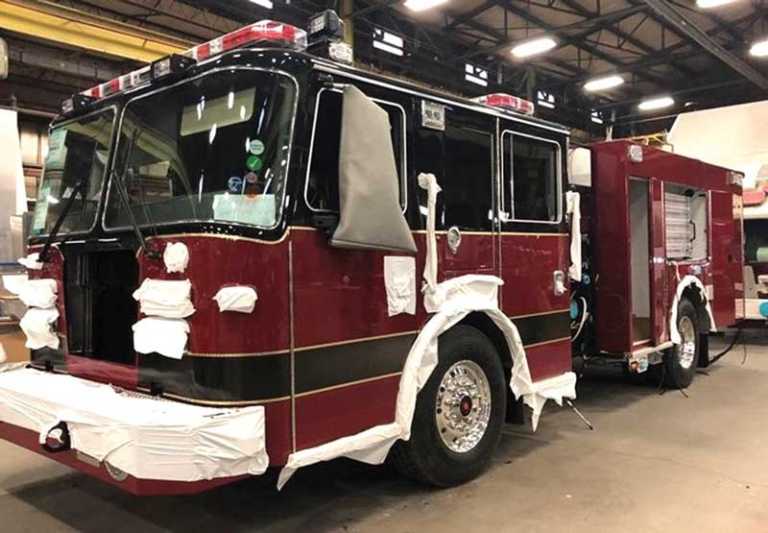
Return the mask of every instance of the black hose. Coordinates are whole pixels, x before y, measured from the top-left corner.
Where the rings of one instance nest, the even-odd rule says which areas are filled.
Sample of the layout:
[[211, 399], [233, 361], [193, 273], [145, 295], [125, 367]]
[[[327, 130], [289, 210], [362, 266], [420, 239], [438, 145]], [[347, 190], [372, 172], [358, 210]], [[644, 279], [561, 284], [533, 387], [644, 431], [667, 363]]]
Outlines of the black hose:
[[729, 353], [736, 343], [740, 337], [742, 332], [742, 328], [739, 328], [733, 338], [730, 344], [722, 351], [716, 355], [711, 359], [710, 358], [709, 365], [714, 363]]

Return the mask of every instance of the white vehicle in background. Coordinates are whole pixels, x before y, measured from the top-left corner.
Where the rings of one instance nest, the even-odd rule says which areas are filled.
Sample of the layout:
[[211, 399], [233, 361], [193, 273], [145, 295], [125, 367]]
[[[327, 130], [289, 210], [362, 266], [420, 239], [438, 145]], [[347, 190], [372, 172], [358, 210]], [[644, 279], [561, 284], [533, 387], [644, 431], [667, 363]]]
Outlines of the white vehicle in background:
[[675, 153], [697, 158], [707, 162], [738, 170], [744, 173], [743, 217], [744, 221], [744, 318], [751, 320], [768, 320], [768, 100], [764, 101], [680, 114], [667, 137]]

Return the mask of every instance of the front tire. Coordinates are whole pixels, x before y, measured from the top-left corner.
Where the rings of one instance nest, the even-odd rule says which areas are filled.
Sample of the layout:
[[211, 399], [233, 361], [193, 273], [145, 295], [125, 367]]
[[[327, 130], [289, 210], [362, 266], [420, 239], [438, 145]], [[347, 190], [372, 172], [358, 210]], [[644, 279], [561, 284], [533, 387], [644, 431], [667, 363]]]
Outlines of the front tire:
[[682, 299], [678, 305], [677, 324], [681, 339], [681, 343], [667, 350], [664, 357], [664, 383], [666, 387], [676, 389], [684, 389], [691, 384], [695, 376], [699, 354], [699, 336], [698, 315], [695, 307], [689, 299]]
[[428, 484], [443, 487], [458, 485], [476, 477], [485, 470], [499, 441], [506, 414], [506, 381], [498, 353], [489, 339], [475, 327], [459, 325], [440, 336], [438, 364], [417, 399], [410, 440], [398, 442], [392, 451], [392, 460], [396, 468], [406, 476]]

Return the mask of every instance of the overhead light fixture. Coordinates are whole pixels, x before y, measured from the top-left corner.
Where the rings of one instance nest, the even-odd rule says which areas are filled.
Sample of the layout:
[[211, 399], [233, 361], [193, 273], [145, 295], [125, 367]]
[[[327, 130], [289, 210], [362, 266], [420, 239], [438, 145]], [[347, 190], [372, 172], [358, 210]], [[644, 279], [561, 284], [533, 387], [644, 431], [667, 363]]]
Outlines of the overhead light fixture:
[[258, 5], [267, 9], [272, 9], [273, 7], [273, 2], [270, 0], [250, 0], [250, 2]]
[[537, 101], [538, 105], [550, 109], [556, 109], [556, 100], [554, 95], [550, 93], [543, 91], [537, 91]]
[[697, 0], [697, 6], [704, 9], [716, 8], [734, 2], [738, 0]]
[[404, 56], [404, 39], [400, 36], [378, 27], [373, 30], [373, 47], [393, 55]]
[[465, 75], [464, 77], [465, 81], [484, 87], [487, 87], [488, 83], [488, 72], [487, 70], [469, 63], [465, 63]]
[[445, 3], [449, 0], [407, 0], [403, 5], [412, 11], [419, 12], [427, 10]]
[[611, 75], [587, 81], [584, 86], [584, 90], [588, 92], [595, 92], [607, 90], [620, 86], [624, 83], [624, 79], [618, 75]]
[[604, 122], [602, 115], [599, 111], [592, 111], [590, 118], [593, 123], [601, 125], [605, 123]]
[[753, 44], [750, 50], [750, 55], [757, 57], [764, 57], [768, 56], [768, 39], [760, 41]]
[[556, 47], [557, 43], [552, 37], [541, 37], [521, 43], [513, 47], [511, 51], [512, 55], [518, 58], [525, 58], [544, 53]]
[[637, 107], [642, 111], [651, 111], [665, 108], [670, 107], [674, 104], [674, 99], [670, 96], [664, 96], [646, 100], [640, 103]]

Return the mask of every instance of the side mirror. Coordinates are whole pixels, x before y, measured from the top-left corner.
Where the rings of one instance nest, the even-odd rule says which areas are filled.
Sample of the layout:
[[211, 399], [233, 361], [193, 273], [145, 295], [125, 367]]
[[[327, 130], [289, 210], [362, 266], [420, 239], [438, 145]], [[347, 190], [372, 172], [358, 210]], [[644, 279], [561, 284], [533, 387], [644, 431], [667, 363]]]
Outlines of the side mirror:
[[339, 222], [330, 240], [331, 245], [342, 248], [384, 250], [397, 252], [416, 253], [416, 247], [412, 234], [400, 208], [398, 178], [395, 156], [392, 144], [388, 114], [372, 100], [354, 86], [349, 85], [344, 88], [339, 159], [339, 195], [340, 213]]
[[5, 40], [0, 37], [0, 80], [7, 79], [9, 72], [9, 57], [8, 46]]

